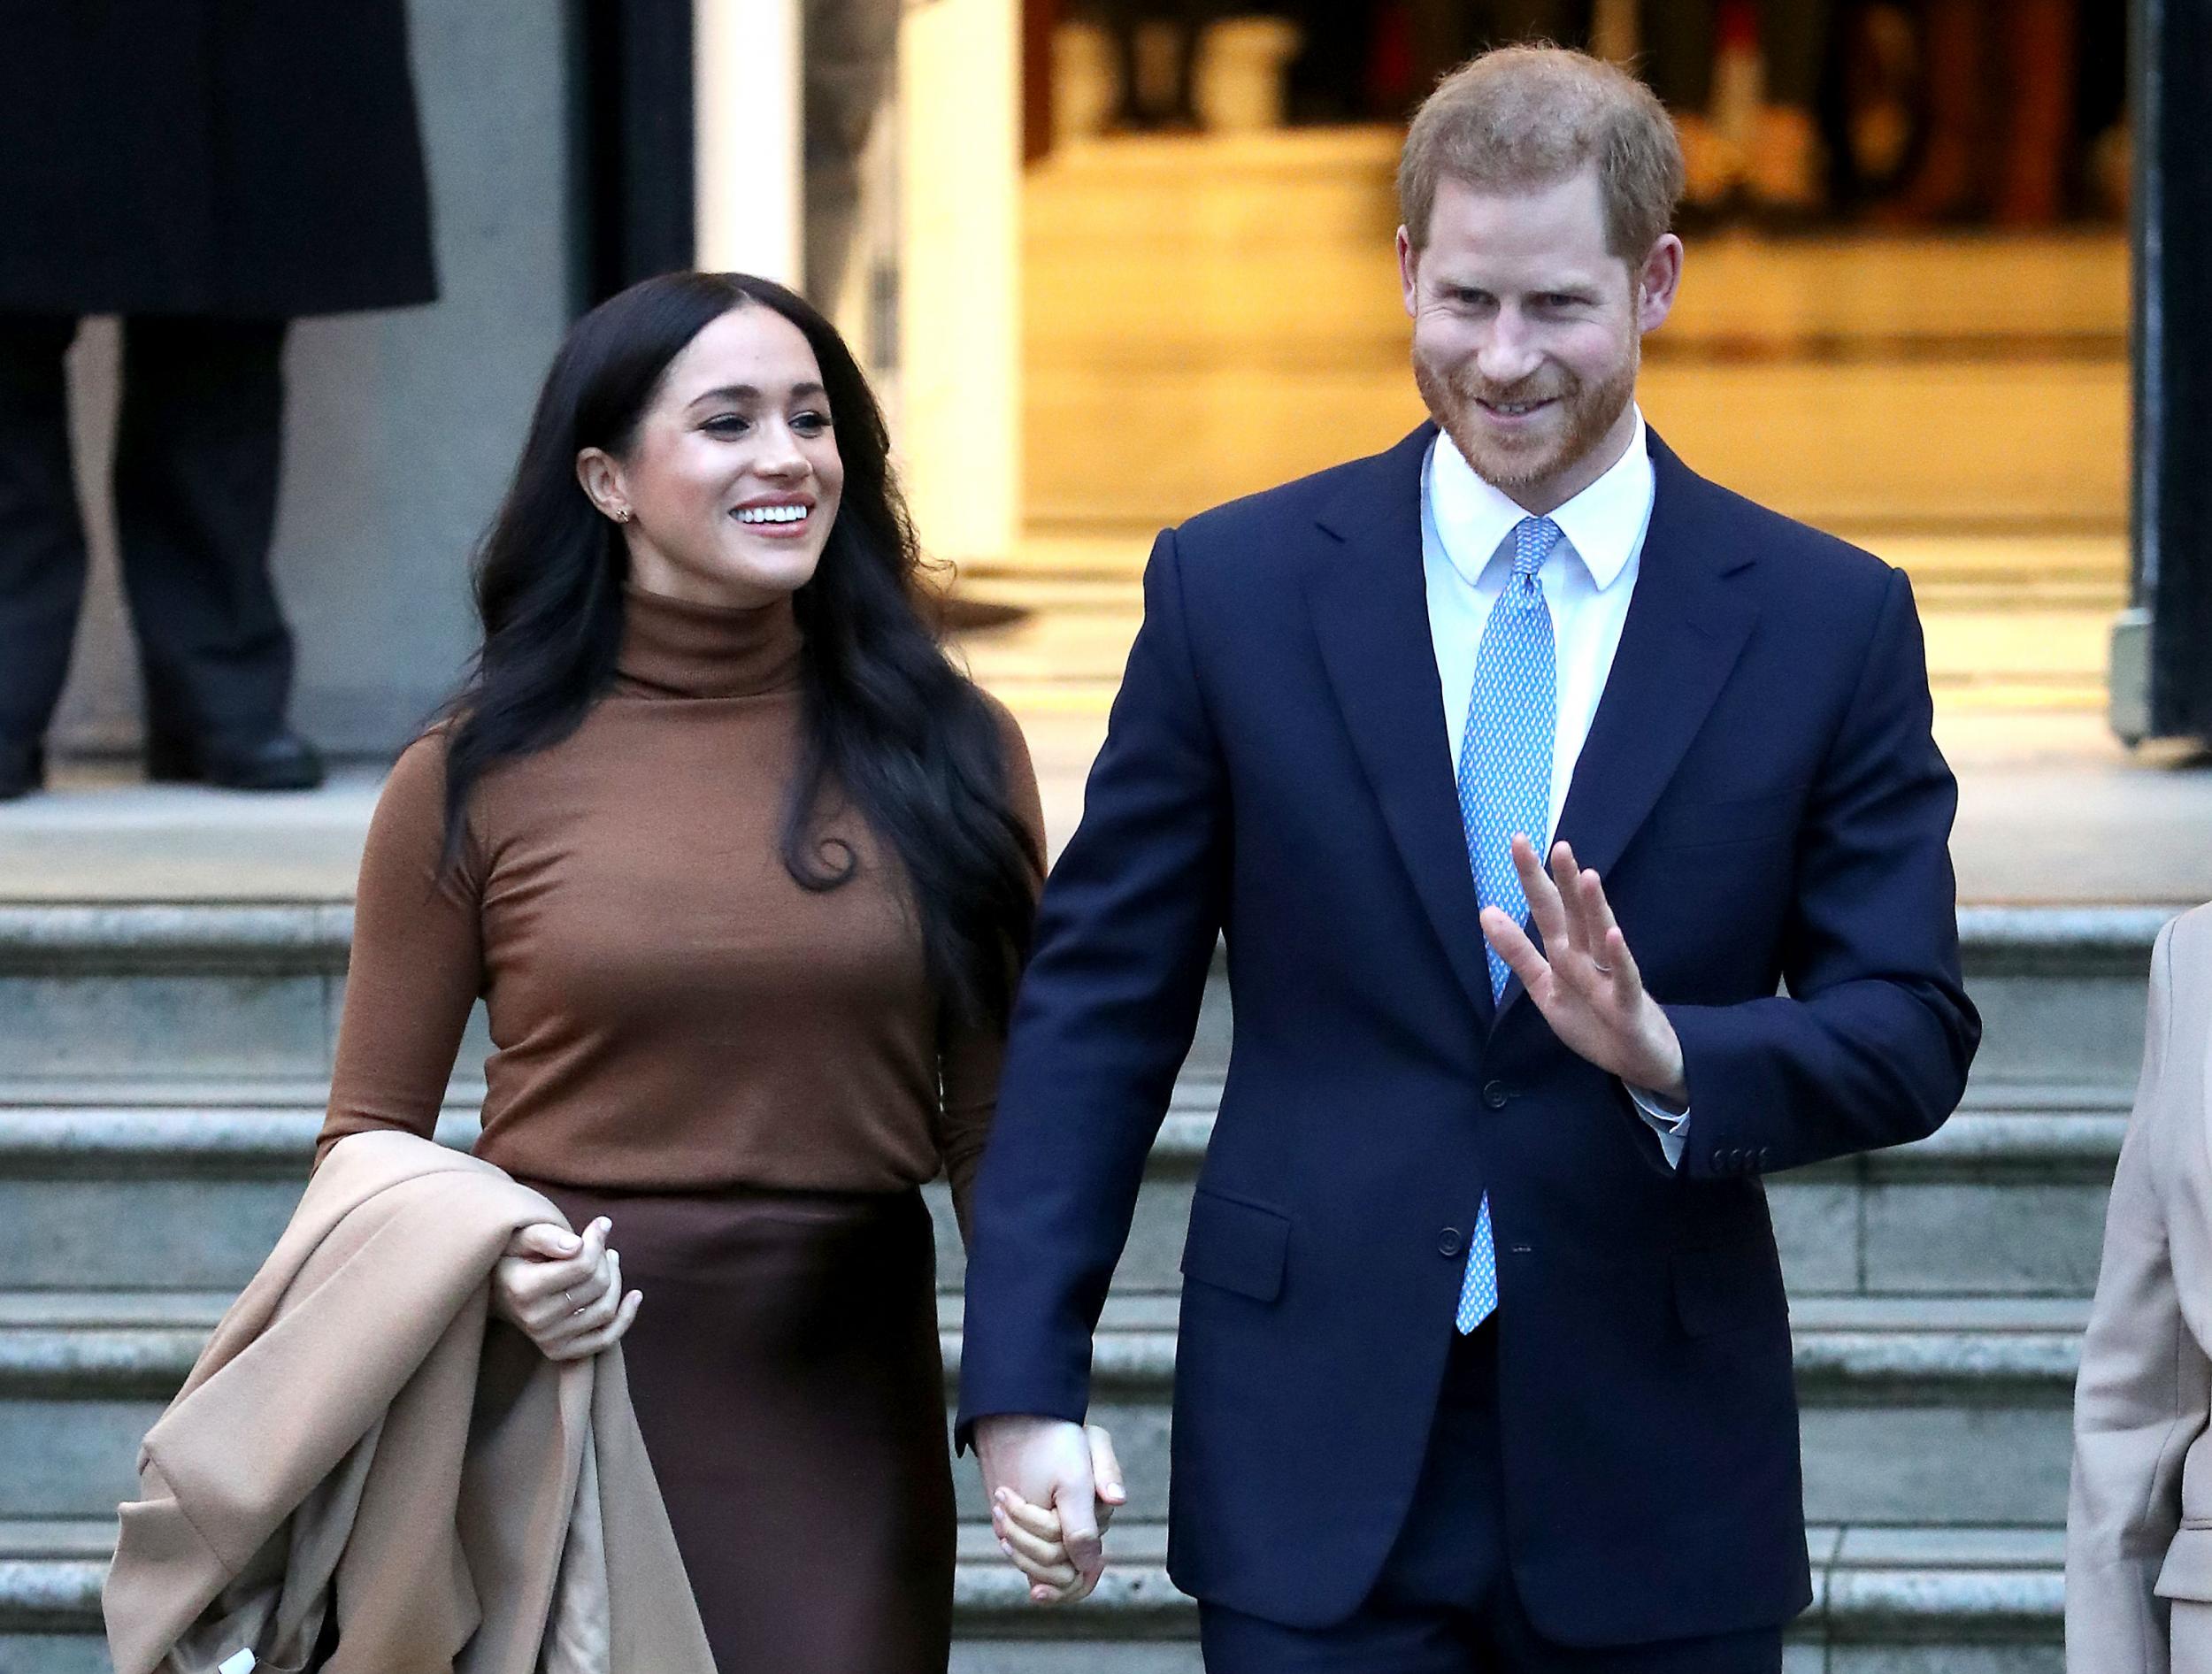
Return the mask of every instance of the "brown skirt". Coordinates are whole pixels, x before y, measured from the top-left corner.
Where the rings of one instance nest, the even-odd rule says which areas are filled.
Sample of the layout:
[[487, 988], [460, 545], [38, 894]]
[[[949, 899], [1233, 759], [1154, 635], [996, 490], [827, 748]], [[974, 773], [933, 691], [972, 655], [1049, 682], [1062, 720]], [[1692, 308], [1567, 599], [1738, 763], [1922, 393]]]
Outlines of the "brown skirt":
[[618, 1194], [534, 1183], [580, 1227], [606, 1216], [626, 1286], [643, 1292], [641, 1309], [623, 1344], [631, 1395], [720, 1674], [930, 1674], [945, 1670], [949, 1653], [956, 1530], [935, 1304], [932, 1222], [918, 1194], [800, 1193], [737, 1189], [695, 1194]]

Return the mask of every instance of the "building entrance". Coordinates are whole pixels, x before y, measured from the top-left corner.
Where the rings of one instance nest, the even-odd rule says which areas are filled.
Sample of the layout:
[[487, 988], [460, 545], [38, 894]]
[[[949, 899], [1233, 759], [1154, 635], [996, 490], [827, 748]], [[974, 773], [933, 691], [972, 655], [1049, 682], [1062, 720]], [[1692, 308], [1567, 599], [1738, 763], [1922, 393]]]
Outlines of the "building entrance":
[[[1641, 395], [1649, 420], [1695, 468], [1761, 501], [1868, 547], [1911, 572], [1926, 622], [1938, 703], [1946, 714], [1999, 717], [2015, 732], [2047, 718], [2071, 735], [2102, 728], [2110, 626], [2129, 601], [2131, 250], [2088, 138], [2069, 150], [2050, 225], [1999, 225], [1998, 200], [1983, 191], [1941, 217], [1904, 202], [1939, 116], [1925, 102], [1891, 165], [1892, 199], [1877, 195], [1872, 156], [1835, 171], [1822, 214], [1787, 221], [1744, 211], [1691, 216], [1684, 295], [1672, 319], [1647, 341]], [[1046, 707], [1102, 710], [1137, 620], [1137, 576], [1154, 530], [1217, 502], [1388, 444], [1419, 419], [1392, 252], [1396, 124], [1302, 123], [1295, 63], [1277, 128], [1245, 132], [1122, 129], [1067, 137], [1026, 175], [1024, 241], [1025, 502], [1028, 540], [1006, 564], [979, 566], [968, 591], [1033, 608], [1027, 626], [975, 649], [994, 679]], [[1838, 53], [1881, 39], [1880, 8], [1842, 6], [1831, 19]], [[1920, 52], [1946, 23], [1936, 5], [1919, 9]], [[1723, 52], [1752, 9], [1723, 6]], [[2081, 128], [2120, 120], [2083, 100]], [[1986, 183], [2003, 178], [2003, 157], [1979, 152]], [[2087, 78], [2078, 35], [2066, 73]], [[1838, 62], [1821, 69], [1824, 88], [1845, 76]]]

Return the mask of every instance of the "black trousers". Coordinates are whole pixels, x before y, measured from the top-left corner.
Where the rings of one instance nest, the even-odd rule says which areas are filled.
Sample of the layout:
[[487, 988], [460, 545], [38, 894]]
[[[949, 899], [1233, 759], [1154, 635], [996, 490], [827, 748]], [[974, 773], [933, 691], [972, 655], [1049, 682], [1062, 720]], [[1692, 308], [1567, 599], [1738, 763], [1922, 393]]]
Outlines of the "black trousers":
[[1348, 1621], [1321, 1630], [1294, 1629], [1201, 1603], [1201, 1638], [1207, 1674], [1778, 1674], [1782, 1655], [1780, 1629], [1595, 1650], [1563, 1646], [1540, 1633], [1520, 1605], [1508, 1563], [1502, 1524], [1502, 1476], [1496, 1395], [1496, 1326], [1492, 1322], [1455, 1343], [1424, 1469], [1409, 1517], [1371, 1595]]
[[[293, 674], [293, 646], [268, 572], [277, 501], [283, 402], [281, 357], [287, 321], [146, 317], [125, 322], [113, 488], [122, 575], [139, 645], [150, 733], [191, 740], [257, 740], [282, 726]], [[72, 470], [63, 359], [79, 325], [70, 317], [0, 314], [0, 741], [28, 742], [42, 737], [62, 690], [84, 591], [88, 560]]]

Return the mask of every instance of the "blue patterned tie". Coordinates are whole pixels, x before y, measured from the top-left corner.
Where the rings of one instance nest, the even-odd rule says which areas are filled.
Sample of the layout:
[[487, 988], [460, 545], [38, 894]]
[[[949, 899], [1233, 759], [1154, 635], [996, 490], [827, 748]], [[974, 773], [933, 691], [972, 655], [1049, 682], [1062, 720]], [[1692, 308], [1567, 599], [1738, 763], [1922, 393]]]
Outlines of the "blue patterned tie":
[[[1527, 834], [1540, 857], [1547, 850], [1557, 706], [1555, 629], [1538, 572], [1563, 533], [1550, 518], [1529, 518], [1516, 526], [1511, 576], [1489, 615], [1481, 640], [1456, 774], [1460, 807], [1479, 901], [1525, 923], [1529, 907], [1509, 849], [1514, 833]], [[1489, 1199], [1485, 1194], [1472, 1236], [1455, 1325], [1463, 1335], [1471, 1332], [1494, 1311], [1499, 1297]], [[1494, 1002], [1502, 1000], [1511, 971], [1485, 941]]]

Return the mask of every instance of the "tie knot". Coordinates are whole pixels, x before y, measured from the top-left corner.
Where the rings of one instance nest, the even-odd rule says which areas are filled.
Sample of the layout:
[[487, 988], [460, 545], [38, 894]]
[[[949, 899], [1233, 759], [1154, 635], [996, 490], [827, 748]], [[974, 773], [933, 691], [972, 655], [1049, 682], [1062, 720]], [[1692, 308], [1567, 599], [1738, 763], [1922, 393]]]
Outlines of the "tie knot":
[[1523, 519], [1515, 528], [1514, 578], [1525, 580], [1535, 577], [1555, 546], [1563, 537], [1563, 532], [1557, 524], [1548, 518], [1532, 517]]

